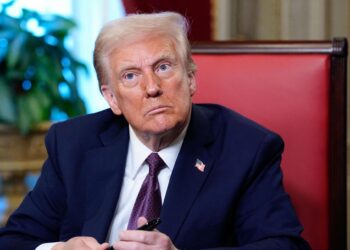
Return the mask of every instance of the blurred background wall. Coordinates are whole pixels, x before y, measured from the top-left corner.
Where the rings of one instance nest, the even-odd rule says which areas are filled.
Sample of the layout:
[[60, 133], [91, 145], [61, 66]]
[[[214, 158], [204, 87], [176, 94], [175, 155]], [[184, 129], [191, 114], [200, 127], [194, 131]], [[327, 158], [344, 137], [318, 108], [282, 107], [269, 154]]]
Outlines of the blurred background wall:
[[[226, 0], [136, 0], [52, 0], [48, 1], [42, 0], [17, 0], [11, 11], [14, 16], [21, 14], [21, 8], [33, 9], [43, 13], [53, 13], [73, 18], [77, 22], [78, 26], [68, 39], [67, 45], [78, 59], [86, 63], [90, 73], [80, 75], [78, 88], [85, 102], [88, 114], [107, 107], [99, 92], [97, 83], [92, 64], [92, 53], [96, 36], [102, 25], [112, 19], [120, 17], [127, 13], [163, 11], [170, 10], [177, 11], [187, 16], [191, 24], [190, 39], [194, 41], [213, 40], [308, 40], [331, 39], [335, 37], [350, 37], [350, 0]], [[29, 180], [29, 189], [33, 184]], [[348, 146], [350, 143], [350, 139], [348, 135]], [[10, 2], [5, 0], [1, 0], [0, 2]]]

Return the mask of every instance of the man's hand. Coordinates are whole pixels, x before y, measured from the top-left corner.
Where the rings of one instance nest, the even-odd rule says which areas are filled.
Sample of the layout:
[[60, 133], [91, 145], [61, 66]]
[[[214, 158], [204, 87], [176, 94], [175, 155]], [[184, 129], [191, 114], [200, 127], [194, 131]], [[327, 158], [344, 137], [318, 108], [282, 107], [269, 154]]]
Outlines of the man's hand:
[[[137, 249], [168, 250], [176, 250], [176, 248], [173, 244], [170, 238], [166, 235], [156, 230], [152, 231], [132, 230], [128, 230], [120, 233], [120, 240], [113, 244], [114, 249], [123, 250]], [[142, 226], [142, 225], [147, 223], [147, 220], [143, 217], [138, 218], [138, 226]]]
[[76, 237], [72, 238], [66, 242], [60, 242], [55, 245], [52, 249], [53, 250], [107, 250], [109, 246], [109, 244], [107, 243], [99, 244], [94, 238], [90, 237]]

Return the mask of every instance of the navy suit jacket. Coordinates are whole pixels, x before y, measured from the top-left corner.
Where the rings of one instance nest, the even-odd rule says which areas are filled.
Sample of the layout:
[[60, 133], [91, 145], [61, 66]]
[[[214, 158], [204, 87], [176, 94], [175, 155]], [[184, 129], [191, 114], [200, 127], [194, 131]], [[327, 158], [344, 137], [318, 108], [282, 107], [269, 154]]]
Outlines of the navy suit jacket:
[[[190, 124], [172, 174], [161, 212], [161, 223], [157, 229], [169, 236], [179, 249], [228, 248], [236, 249], [309, 249], [308, 245], [300, 236], [302, 228], [296, 216], [288, 196], [283, 189], [280, 165], [283, 142], [279, 136], [232, 111], [217, 105], [193, 105]], [[0, 230], [0, 249], [33, 249], [44, 242], [64, 241], [76, 236], [92, 236], [100, 242], [105, 242], [118, 200], [123, 178], [129, 139], [128, 124], [122, 116], [116, 116], [109, 110], [100, 112], [53, 125], [45, 139], [49, 157], [45, 163], [40, 177], [33, 191], [28, 194], [21, 205], [10, 218], [5, 228]], [[194, 167], [198, 158], [206, 165], [203, 173]]]

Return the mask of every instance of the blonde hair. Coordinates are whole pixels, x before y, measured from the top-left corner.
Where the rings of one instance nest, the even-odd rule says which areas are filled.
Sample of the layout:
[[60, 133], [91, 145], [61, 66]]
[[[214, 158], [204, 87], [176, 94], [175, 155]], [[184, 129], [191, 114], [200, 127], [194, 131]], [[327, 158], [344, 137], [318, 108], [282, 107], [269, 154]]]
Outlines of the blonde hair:
[[141, 38], [153, 35], [161, 35], [168, 36], [173, 41], [178, 54], [186, 69], [188, 74], [195, 74], [196, 66], [192, 58], [190, 46], [187, 36], [189, 26], [185, 17], [175, 12], [160, 12], [162, 13], [144, 14], [134, 14], [126, 16], [126, 17], [114, 20], [108, 23], [103, 27], [98, 36], [95, 43], [95, 47], [93, 57], [94, 65], [99, 83], [99, 86], [106, 84], [108, 84], [109, 66], [109, 58], [112, 53], [118, 50], [119, 47], [126, 42], [132, 42]]

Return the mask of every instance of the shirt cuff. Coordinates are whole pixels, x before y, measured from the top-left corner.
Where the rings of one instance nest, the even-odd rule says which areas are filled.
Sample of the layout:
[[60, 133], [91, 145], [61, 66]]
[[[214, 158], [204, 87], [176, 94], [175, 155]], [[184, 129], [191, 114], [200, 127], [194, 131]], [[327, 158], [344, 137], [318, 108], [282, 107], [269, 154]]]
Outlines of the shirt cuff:
[[53, 242], [51, 243], [45, 243], [38, 246], [35, 250], [51, 250], [52, 248], [53, 247], [58, 243], [60, 242]]

